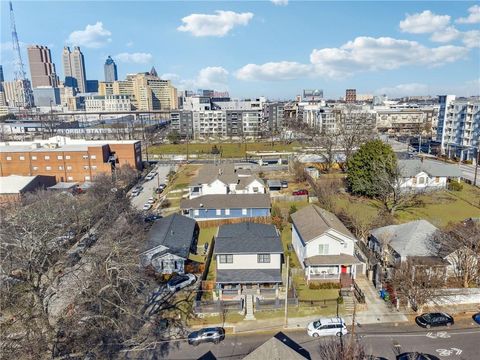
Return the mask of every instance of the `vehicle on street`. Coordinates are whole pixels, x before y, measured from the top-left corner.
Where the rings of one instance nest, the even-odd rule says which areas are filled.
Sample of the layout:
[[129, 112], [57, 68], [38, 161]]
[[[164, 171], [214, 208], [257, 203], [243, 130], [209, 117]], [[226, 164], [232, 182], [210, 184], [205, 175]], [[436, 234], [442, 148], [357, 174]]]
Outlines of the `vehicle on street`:
[[157, 194], [161, 194], [163, 191], [163, 189], [159, 187], [156, 189], [155, 190], [156, 195]]
[[152, 215], [149, 215], [144, 218], [144, 222], [148, 222], [147, 223], [156, 221], [157, 220], [162, 218], [162, 216], [154, 214], [150, 214]]
[[308, 195], [308, 190], [304, 189], [300, 189], [302, 190], [299, 190], [292, 192], [292, 195], [297, 195], [295, 196], [302, 195]]
[[480, 325], [480, 312], [475, 314], [472, 317], [472, 318], [476, 323]]
[[413, 352], [408, 352], [400, 354], [395, 358], [398, 360], [441, 360], [436, 356], [432, 355], [423, 353]]
[[198, 330], [193, 332], [188, 335], [188, 344], [196, 346], [202, 343], [212, 342], [216, 344], [225, 339], [225, 332], [224, 328], [220, 327], [214, 327], [210, 328], [206, 328]]
[[152, 180], [155, 176], [154, 174], [149, 173], [145, 178], [146, 181], [148, 181]]
[[151, 209], [152, 208], [152, 204], [147, 203], [145, 204], [144, 205], [142, 209], [145, 211], [147, 211]]
[[178, 275], [174, 277], [167, 282], [167, 287], [169, 291], [174, 292], [175, 292], [192, 284], [196, 282], [196, 276], [192, 274], [187, 274], [183, 275]]
[[164, 189], [166, 188], [166, 184], [163, 183], [159, 185], [158, 188], [159, 189], [165, 190]]
[[281, 183], [281, 187], [284, 188], [288, 188], [288, 181], [282, 180]]
[[345, 335], [349, 332], [346, 327], [344, 319], [339, 317], [334, 318], [322, 318], [316, 321], [309, 323], [307, 327], [307, 332], [309, 336], [317, 337], [322, 336], [341, 336]]
[[147, 204], [154, 204], [155, 202], [155, 198], [151, 197], [147, 200]]
[[420, 326], [426, 328], [441, 326], [450, 326], [454, 324], [454, 320], [452, 316], [448, 314], [444, 313], [425, 313], [415, 318], [415, 322]]

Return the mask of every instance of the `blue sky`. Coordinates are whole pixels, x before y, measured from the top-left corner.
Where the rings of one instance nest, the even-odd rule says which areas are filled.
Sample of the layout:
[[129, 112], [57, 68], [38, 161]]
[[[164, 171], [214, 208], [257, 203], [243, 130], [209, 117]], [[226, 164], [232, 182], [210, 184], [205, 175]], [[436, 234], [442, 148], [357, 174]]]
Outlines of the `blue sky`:
[[[60, 54], [64, 45], [80, 45], [85, 57], [87, 78], [103, 80], [103, 64], [107, 55], [111, 55], [117, 63], [121, 80], [128, 73], [147, 71], [154, 65], [158, 73], [171, 80], [180, 88], [212, 88], [229, 91], [235, 97], [267, 96], [272, 99], [292, 98], [304, 88], [322, 88], [327, 98], [342, 97], [346, 88], [356, 88], [358, 93], [386, 93], [391, 96], [451, 93], [462, 95], [479, 95], [480, 79], [480, 8], [475, 2], [389, 1], [348, 1], [259, 1], [152, 1], [142, 2], [112, 1], [62, 1], [16, 1], [14, 5], [19, 40], [24, 43], [50, 46], [59, 77], [63, 77]], [[13, 78], [8, 2], [1, 0], [1, 60], [7, 80]], [[25, 51], [23, 61], [28, 65]]]

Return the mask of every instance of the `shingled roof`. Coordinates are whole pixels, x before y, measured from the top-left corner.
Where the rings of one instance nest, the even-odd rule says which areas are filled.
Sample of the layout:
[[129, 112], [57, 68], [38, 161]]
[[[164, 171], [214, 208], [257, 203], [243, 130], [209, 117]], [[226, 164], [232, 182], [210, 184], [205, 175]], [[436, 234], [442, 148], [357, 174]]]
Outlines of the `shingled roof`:
[[420, 172], [424, 172], [433, 177], [461, 177], [462, 173], [458, 166], [439, 162], [426, 160], [422, 161], [418, 159], [410, 159], [408, 160], [398, 160], [398, 167], [402, 176], [407, 177], [412, 177], [420, 173]]
[[183, 209], [222, 209], [245, 208], [270, 208], [270, 197], [266, 194], [213, 194], [211, 195], [205, 195], [190, 199], [182, 199], [180, 206]]
[[355, 237], [335, 215], [315, 205], [310, 205], [299, 210], [291, 215], [292, 220], [295, 227], [303, 240], [303, 241], [308, 242], [320, 236], [329, 230], [333, 229], [346, 236], [355, 239]]

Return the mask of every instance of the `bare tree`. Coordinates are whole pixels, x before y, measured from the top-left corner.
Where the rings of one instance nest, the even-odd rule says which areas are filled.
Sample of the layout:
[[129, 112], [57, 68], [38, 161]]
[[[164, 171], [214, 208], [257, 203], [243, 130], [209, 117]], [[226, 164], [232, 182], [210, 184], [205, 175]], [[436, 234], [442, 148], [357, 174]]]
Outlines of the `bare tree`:
[[338, 144], [338, 133], [330, 130], [326, 130], [321, 132], [317, 138], [316, 136], [315, 142], [319, 144], [323, 149], [320, 153], [324, 160], [323, 165], [325, 171], [330, 172], [332, 168], [336, 161], [336, 152]]
[[304, 165], [300, 162], [298, 160], [294, 160], [292, 164], [292, 168], [296, 183], [297, 182], [302, 182], [306, 181], [306, 174], [304, 169]]
[[339, 360], [364, 360], [368, 359], [364, 345], [355, 337], [350, 340], [346, 340], [342, 337], [326, 340], [322, 340], [319, 345], [319, 349], [320, 359]]

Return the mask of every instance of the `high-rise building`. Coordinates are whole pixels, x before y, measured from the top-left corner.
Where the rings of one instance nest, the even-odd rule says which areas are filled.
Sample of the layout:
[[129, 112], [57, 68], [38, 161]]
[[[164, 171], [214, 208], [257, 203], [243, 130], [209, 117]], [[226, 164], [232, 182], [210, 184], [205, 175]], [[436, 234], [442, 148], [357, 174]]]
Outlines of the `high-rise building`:
[[110, 55], [109, 55], [104, 65], [105, 82], [113, 82], [118, 80], [117, 71], [117, 67], [114, 61], [111, 57]]
[[57, 87], [46, 86], [44, 87], [35, 87], [33, 90], [36, 107], [46, 107], [58, 105], [61, 103], [60, 89]]
[[57, 87], [58, 83], [58, 78], [55, 70], [55, 66], [52, 61], [50, 49], [46, 46], [32, 45], [27, 48], [30, 70], [32, 84], [33, 88], [47, 86], [53, 87]]
[[0, 82], [4, 82], [3, 66], [1, 64], [0, 67]]
[[346, 89], [345, 101], [348, 103], [355, 103], [357, 99], [356, 98], [356, 89]]
[[3, 82], [3, 87], [7, 104], [11, 107], [20, 107], [24, 106], [25, 102], [25, 92], [23, 88], [24, 80], [17, 80], [15, 81], [11, 81]]
[[69, 47], [64, 47], [62, 56], [65, 79], [65, 87], [71, 87], [75, 88], [81, 93], [87, 92], [86, 79], [86, 74], [85, 67], [84, 58], [83, 54], [78, 46], [75, 46], [73, 51], [71, 52]]
[[98, 92], [100, 96], [113, 95], [113, 82], [99, 82], [98, 87]]

